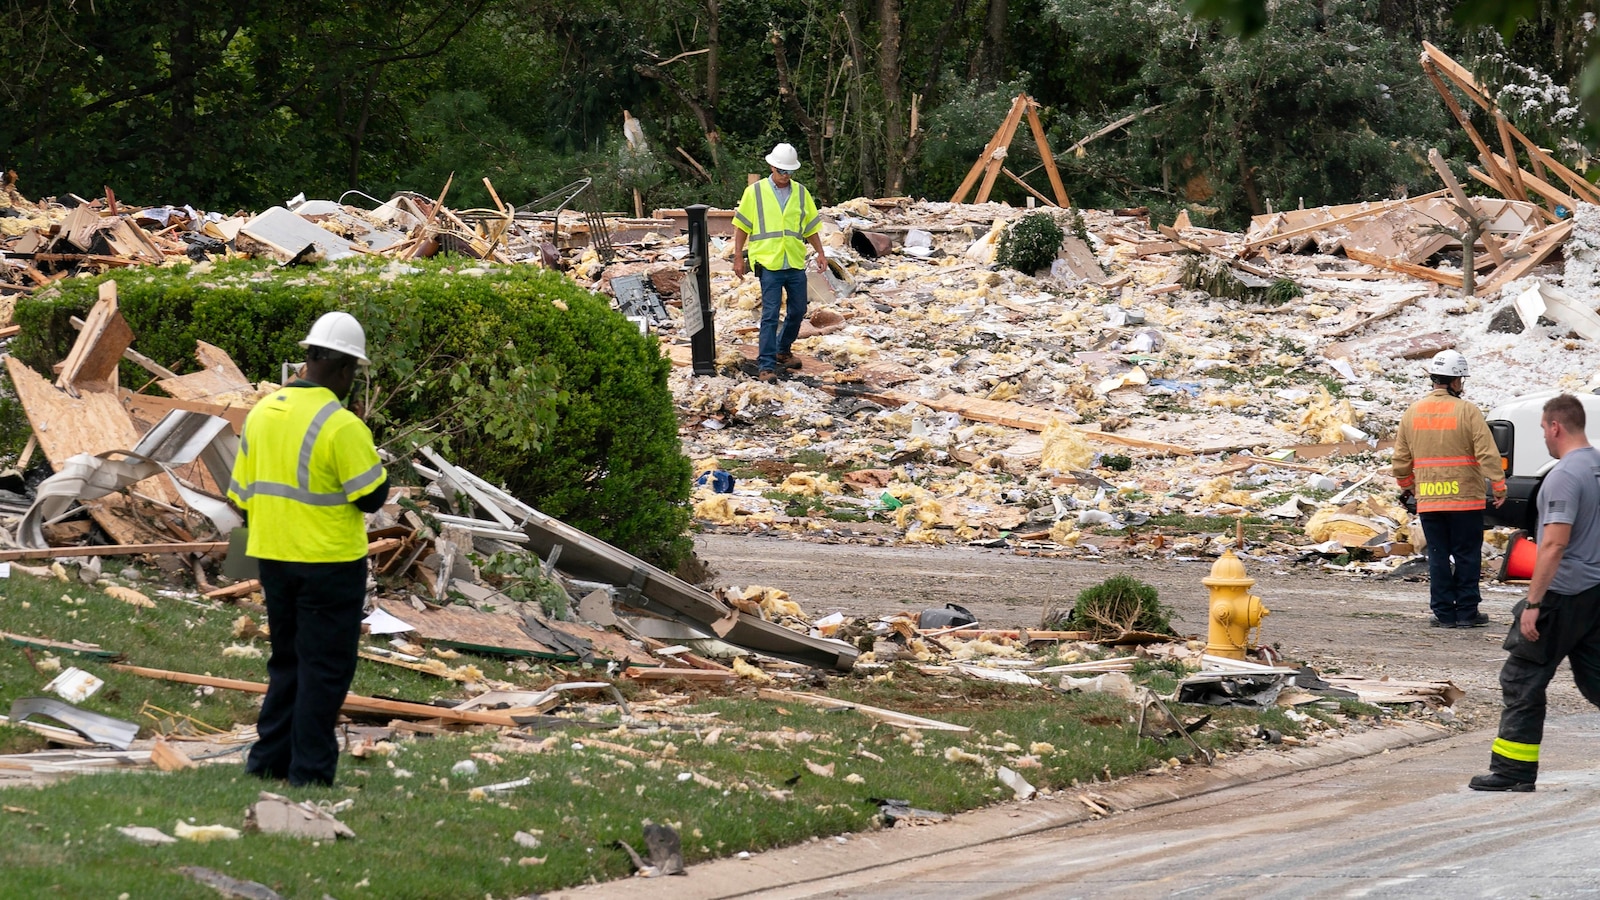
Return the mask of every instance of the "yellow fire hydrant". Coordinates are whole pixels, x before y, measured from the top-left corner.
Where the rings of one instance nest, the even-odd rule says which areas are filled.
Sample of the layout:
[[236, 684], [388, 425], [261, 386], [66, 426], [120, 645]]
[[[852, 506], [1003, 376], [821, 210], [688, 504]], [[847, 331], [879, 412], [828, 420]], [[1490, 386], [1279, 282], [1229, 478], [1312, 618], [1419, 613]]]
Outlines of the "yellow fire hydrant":
[[1258, 597], [1247, 593], [1256, 581], [1248, 577], [1241, 561], [1229, 550], [1215, 562], [1209, 576], [1201, 581], [1210, 591], [1208, 642], [1204, 652], [1214, 655], [1238, 659], [1244, 659], [1247, 651], [1256, 645], [1250, 641], [1250, 630], [1260, 626], [1262, 618], [1270, 613]]

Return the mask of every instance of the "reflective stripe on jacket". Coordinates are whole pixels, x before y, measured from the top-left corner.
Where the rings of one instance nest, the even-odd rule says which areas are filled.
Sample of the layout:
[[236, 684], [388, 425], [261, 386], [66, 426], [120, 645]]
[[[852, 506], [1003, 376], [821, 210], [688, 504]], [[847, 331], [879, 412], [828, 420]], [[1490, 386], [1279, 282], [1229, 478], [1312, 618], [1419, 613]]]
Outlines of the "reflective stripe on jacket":
[[347, 562], [364, 558], [368, 554], [364, 514], [352, 504], [384, 482], [385, 474], [367, 425], [341, 405], [330, 389], [308, 384], [280, 389], [257, 403], [247, 417], [227, 496], [249, 515], [248, 556], [290, 562]]
[[1505, 493], [1503, 463], [1480, 409], [1440, 387], [1411, 405], [1402, 416], [1394, 451], [1392, 472], [1400, 487], [1414, 492], [1419, 513], [1482, 510], [1485, 503], [1485, 481], [1497, 495]]
[[787, 206], [780, 206], [775, 188], [768, 176], [746, 188], [733, 218], [734, 225], [748, 235], [746, 248], [750, 263], [768, 269], [804, 268], [806, 257], [806, 240], [816, 233], [820, 224], [820, 216], [812, 196], [802, 184], [791, 181], [791, 194]]

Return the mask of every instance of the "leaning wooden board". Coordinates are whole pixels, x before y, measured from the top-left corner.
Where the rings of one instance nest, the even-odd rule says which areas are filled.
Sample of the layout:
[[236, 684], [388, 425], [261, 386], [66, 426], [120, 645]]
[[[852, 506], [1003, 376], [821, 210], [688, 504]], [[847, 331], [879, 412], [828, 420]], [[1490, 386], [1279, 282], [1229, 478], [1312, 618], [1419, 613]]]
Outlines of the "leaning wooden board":
[[529, 515], [524, 527], [530, 539], [530, 546], [545, 560], [558, 544], [561, 548], [555, 567], [576, 577], [625, 587], [631, 585], [650, 601], [710, 630], [728, 643], [801, 664], [845, 670], [851, 669], [860, 651], [844, 642], [811, 637], [735, 610], [713, 596], [585, 532], [536, 511]]

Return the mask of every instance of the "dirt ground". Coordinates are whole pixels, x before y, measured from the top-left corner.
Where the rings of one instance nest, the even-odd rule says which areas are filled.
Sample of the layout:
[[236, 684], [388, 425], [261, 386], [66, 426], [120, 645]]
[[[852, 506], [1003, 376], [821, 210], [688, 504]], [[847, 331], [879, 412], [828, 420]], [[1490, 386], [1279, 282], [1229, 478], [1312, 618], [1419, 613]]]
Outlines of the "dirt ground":
[[[1174, 627], [1184, 634], [1205, 636], [1208, 594], [1202, 583], [1214, 560], [1081, 560], [1022, 556], [1011, 551], [959, 547], [923, 548], [813, 542], [790, 537], [705, 533], [696, 537], [697, 552], [713, 571], [716, 586], [760, 584], [784, 589], [814, 618], [837, 610], [849, 615], [873, 615], [959, 603], [972, 611], [983, 625], [999, 628], [1038, 627], [1046, 606], [1070, 605], [1080, 590], [1115, 574], [1130, 574], [1157, 587], [1162, 601], [1175, 610]], [[1481, 629], [1431, 629], [1427, 582], [1387, 581], [1328, 573], [1294, 560], [1244, 558], [1247, 574], [1257, 580], [1252, 590], [1270, 611], [1261, 631], [1262, 642], [1279, 648], [1286, 660], [1309, 663], [1320, 672], [1411, 680], [1450, 680], [1467, 693], [1454, 710], [1467, 727], [1494, 727], [1500, 706], [1497, 676], [1504, 653], [1501, 648], [1513, 604], [1526, 593], [1522, 588], [1484, 582], [1482, 608], [1492, 623]], [[1589, 712], [1564, 666], [1549, 692], [1552, 712]]]

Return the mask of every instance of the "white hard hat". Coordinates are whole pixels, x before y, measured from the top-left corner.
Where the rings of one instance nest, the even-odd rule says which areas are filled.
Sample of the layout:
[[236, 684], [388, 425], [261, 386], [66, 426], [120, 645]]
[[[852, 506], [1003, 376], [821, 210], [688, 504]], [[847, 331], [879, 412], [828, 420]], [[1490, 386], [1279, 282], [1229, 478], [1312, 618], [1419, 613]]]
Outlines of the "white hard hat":
[[764, 160], [774, 167], [791, 172], [798, 170], [801, 164], [796, 150], [794, 146], [786, 142], [777, 144]]
[[365, 351], [366, 344], [364, 330], [354, 316], [342, 311], [324, 313], [311, 327], [305, 339], [299, 342], [300, 347], [321, 347], [355, 357], [361, 364], [369, 364]]
[[1427, 367], [1428, 374], [1456, 378], [1464, 378], [1468, 376], [1468, 363], [1462, 354], [1454, 350], [1443, 350], [1434, 356], [1430, 361]]

